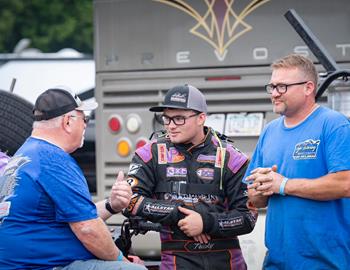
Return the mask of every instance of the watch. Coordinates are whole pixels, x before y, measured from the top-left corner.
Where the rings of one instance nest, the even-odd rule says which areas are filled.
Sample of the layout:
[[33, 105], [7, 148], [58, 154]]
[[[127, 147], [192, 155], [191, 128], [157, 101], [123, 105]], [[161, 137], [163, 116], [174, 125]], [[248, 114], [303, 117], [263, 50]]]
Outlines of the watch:
[[105, 202], [105, 206], [106, 210], [112, 214], [116, 214], [119, 213], [115, 211], [112, 207], [110, 203], [110, 198], [107, 198]]

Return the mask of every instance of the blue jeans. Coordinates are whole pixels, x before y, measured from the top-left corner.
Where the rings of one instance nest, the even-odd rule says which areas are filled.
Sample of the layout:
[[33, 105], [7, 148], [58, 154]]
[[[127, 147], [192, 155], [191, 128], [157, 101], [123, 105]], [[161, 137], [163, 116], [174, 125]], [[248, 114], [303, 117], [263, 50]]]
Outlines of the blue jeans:
[[54, 267], [53, 270], [117, 270], [121, 269], [126, 270], [147, 270], [144, 266], [132, 263], [125, 262], [121, 261], [105, 261], [101, 260], [91, 259], [92, 260], [81, 261], [83, 260], [78, 260], [73, 262], [66, 266], [62, 267]]

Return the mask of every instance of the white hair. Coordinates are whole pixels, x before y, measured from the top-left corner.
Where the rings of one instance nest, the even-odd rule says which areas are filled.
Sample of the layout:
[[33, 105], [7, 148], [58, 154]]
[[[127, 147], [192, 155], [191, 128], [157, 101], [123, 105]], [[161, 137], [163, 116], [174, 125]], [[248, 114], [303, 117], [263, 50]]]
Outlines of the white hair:
[[[33, 129], [51, 129], [59, 127], [63, 118], [64, 115], [62, 115], [48, 120], [34, 121], [33, 124]], [[75, 110], [66, 113], [72, 115], [77, 116], [77, 114]]]

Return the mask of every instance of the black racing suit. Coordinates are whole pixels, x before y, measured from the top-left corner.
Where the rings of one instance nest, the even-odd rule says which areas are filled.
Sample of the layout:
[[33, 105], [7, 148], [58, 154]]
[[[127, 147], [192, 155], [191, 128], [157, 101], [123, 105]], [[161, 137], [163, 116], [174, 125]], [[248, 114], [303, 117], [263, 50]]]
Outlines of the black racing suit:
[[[248, 208], [247, 201], [247, 186], [241, 181], [248, 163], [247, 157], [232, 146], [229, 142], [222, 140], [211, 130], [205, 127], [206, 136], [204, 141], [198, 145], [174, 144], [165, 136], [152, 141], [137, 150], [129, 169], [128, 180], [132, 187], [133, 195], [129, 206], [125, 211], [126, 215], [140, 216], [152, 222], [158, 222], [170, 229], [174, 234], [161, 233], [161, 269], [246, 269], [246, 265], [241, 252], [237, 235], [246, 234], [253, 230], [258, 213], [253, 209]], [[178, 210], [178, 205], [194, 210], [200, 214], [203, 220], [203, 232], [211, 236], [209, 244], [201, 244], [186, 236], [179, 228], [177, 224], [180, 219], [184, 218], [184, 214]], [[225, 160], [224, 165], [220, 160]]]

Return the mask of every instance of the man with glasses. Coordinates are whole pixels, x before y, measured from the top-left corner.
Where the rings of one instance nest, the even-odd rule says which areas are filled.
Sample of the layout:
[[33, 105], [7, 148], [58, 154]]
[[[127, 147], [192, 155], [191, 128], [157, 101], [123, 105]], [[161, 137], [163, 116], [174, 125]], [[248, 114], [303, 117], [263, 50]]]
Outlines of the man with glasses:
[[350, 127], [349, 120], [343, 115], [328, 108], [320, 106], [315, 101], [317, 82], [317, 73], [314, 65], [310, 60], [300, 55], [292, 54], [276, 61], [272, 65], [272, 74], [270, 82], [265, 88], [271, 96], [274, 111], [282, 116], [267, 125], [260, 137], [244, 180], [249, 183], [249, 198], [256, 207], [267, 207], [266, 232], [265, 244], [268, 250], [264, 264], [264, 269], [349, 269], [350, 263], [350, 170]]
[[242, 180], [248, 161], [246, 156], [233, 147], [231, 143], [209, 128], [204, 126], [207, 110], [206, 100], [201, 92], [193, 86], [187, 84], [174, 87], [168, 91], [165, 96], [163, 105], [150, 108], [150, 111], [162, 113], [162, 119], [166, 132], [136, 151], [129, 169], [128, 176], [134, 194], [125, 214], [132, 216], [140, 216], [150, 221], [160, 223], [169, 229], [172, 233], [161, 233], [161, 269], [246, 269], [246, 265], [241, 251], [237, 235], [246, 234], [253, 230], [256, 220], [256, 211], [247, 207], [247, 187]]
[[77, 96], [66, 89], [54, 88], [45, 91], [37, 98], [34, 109], [34, 121], [32, 134], [8, 162], [0, 179], [0, 269], [62, 269], [66, 270], [81, 269], [87, 270], [92, 269], [145, 269], [144, 267], [129, 263], [115, 245], [108, 229], [103, 221], [128, 205], [131, 195], [131, 188], [124, 179], [123, 173], [119, 173], [118, 178], [113, 187], [110, 199], [99, 202], [95, 205], [91, 199], [85, 177], [73, 158], [69, 154], [83, 145], [84, 133], [88, 119], [83, 113], [97, 108], [97, 102], [81, 102]]

